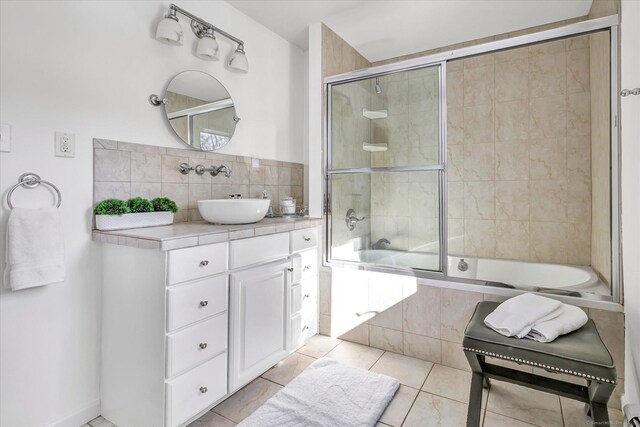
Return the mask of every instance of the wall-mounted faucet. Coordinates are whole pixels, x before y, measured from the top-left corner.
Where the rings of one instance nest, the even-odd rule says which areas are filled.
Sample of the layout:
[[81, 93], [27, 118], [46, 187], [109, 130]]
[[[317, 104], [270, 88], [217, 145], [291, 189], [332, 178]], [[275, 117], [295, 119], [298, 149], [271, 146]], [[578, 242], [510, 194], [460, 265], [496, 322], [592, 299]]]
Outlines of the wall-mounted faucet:
[[222, 165], [218, 167], [212, 165], [210, 168], [207, 168], [202, 165], [197, 165], [195, 169], [195, 172], [200, 175], [206, 172], [208, 172], [213, 176], [217, 176], [220, 172], [224, 171], [224, 174], [226, 178], [230, 177], [232, 171], [226, 165]]
[[181, 173], [187, 175], [190, 171], [194, 170], [199, 176], [209, 171], [212, 176], [217, 176], [220, 172], [224, 172], [225, 177], [229, 178], [232, 172], [226, 165], [222, 165], [218, 167], [213, 166], [209, 168], [207, 168], [202, 165], [197, 165], [195, 168], [190, 166], [188, 163], [181, 163], [178, 168]]
[[377, 250], [382, 249], [382, 245], [390, 245], [391, 243], [388, 239], [384, 238], [382, 238], [372, 245], [372, 249]]

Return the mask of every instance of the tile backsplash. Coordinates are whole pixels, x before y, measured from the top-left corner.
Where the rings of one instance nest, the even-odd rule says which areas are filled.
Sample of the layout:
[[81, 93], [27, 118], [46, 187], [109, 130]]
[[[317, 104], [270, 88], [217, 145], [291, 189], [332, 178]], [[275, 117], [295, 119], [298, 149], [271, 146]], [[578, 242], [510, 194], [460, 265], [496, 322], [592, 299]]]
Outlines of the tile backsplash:
[[[139, 196], [148, 199], [160, 196], [169, 197], [177, 203], [179, 210], [173, 222], [201, 221], [197, 206], [197, 199], [225, 198], [230, 194], [240, 194], [246, 198], [262, 197], [262, 191], [266, 190], [276, 213], [281, 198], [289, 196], [294, 197], [299, 205], [305, 205], [303, 189], [304, 164], [261, 159], [259, 167], [252, 167], [252, 158], [186, 149], [178, 149], [101, 139], [94, 139], [94, 188], [93, 199], [94, 207], [99, 201], [112, 197], [123, 199]], [[193, 171], [186, 175], [179, 172], [178, 165], [184, 162], [193, 167], [200, 164], [206, 167], [223, 164], [228, 166], [233, 171], [228, 179], [222, 173], [213, 178], [209, 173], [198, 175]]]

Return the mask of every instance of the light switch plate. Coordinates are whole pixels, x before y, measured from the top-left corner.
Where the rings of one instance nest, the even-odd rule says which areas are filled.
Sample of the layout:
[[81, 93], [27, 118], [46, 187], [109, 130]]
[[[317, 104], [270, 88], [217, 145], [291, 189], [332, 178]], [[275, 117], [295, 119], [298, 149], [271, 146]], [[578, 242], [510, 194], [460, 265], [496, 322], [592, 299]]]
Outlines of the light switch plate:
[[55, 156], [60, 157], [65, 157], [70, 158], [75, 157], [75, 134], [63, 132], [55, 132]]
[[260, 167], [260, 159], [258, 158], [252, 158], [252, 168], [256, 168]]
[[11, 126], [7, 124], [0, 124], [0, 152], [11, 152]]

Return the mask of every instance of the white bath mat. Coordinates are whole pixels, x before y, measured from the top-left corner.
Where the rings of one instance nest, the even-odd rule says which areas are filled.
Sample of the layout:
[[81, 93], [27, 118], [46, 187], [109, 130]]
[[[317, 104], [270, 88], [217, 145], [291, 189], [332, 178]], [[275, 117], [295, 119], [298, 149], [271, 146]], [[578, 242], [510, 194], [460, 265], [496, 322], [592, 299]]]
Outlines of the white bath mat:
[[242, 422], [238, 427], [263, 427], [324, 426], [328, 427], [347, 426], [374, 426], [392, 399], [399, 386], [399, 381], [387, 376], [344, 365], [330, 358], [321, 358], [313, 363], [297, 377]]

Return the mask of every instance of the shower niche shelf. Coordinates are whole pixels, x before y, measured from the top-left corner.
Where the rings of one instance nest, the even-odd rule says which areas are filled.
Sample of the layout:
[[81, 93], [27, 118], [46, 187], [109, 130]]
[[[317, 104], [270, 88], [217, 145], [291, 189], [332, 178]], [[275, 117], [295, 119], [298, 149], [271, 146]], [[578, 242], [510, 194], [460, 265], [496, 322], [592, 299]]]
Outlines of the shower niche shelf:
[[362, 148], [364, 151], [373, 152], [380, 152], [387, 151], [388, 147], [387, 143], [371, 143], [363, 142], [363, 144]]
[[378, 119], [387, 118], [388, 114], [387, 110], [369, 110], [365, 108], [363, 108], [363, 113], [362, 111], [363, 116], [369, 119]]

